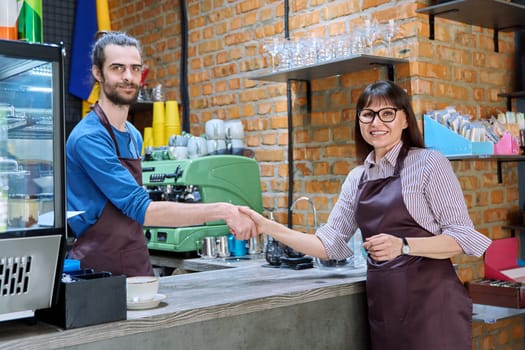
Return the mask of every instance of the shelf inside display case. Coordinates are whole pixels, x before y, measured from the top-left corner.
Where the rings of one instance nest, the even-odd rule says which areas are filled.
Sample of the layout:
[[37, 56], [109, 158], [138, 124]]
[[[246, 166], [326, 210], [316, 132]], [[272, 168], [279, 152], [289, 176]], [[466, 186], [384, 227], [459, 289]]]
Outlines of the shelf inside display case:
[[[369, 55], [362, 55], [357, 55], [315, 64], [302, 66], [297, 68], [289, 69], [279, 69], [275, 71], [266, 70], [262, 73], [260, 72], [256, 75], [252, 76], [248, 79], [279, 82], [286, 82], [289, 80], [298, 80], [309, 81], [322, 78], [366, 70], [381, 67], [386, 67], [393, 70], [394, 64], [405, 63], [409, 60]], [[388, 74], [392, 76], [388, 79], [393, 80], [393, 72]]]
[[16, 75], [20, 73], [28, 71], [47, 62], [36, 60], [26, 60], [4, 56], [0, 56], [0, 80]]
[[52, 74], [52, 66], [50, 62], [9, 57], [0, 55], [0, 94], [5, 97], [0, 104], [0, 115], [5, 118], [9, 140], [19, 139], [42, 140], [51, 140], [53, 131], [53, 110], [49, 100], [53, 89]]

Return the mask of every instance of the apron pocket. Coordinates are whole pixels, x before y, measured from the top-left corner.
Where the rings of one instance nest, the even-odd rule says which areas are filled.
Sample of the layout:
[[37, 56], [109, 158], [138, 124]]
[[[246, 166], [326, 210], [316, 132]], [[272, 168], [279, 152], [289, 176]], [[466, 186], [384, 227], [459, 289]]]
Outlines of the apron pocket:
[[120, 257], [120, 261], [124, 274], [128, 276], [143, 276], [152, 275], [152, 271], [149, 253], [146, 247], [147, 246], [143, 246], [121, 252]]
[[368, 271], [366, 284], [367, 288], [369, 315], [370, 322], [380, 323], [385, 325], [400, 326], [404, 321], [409, 310], [409, 292], [406, 268], [396, 268], [380, 271]]

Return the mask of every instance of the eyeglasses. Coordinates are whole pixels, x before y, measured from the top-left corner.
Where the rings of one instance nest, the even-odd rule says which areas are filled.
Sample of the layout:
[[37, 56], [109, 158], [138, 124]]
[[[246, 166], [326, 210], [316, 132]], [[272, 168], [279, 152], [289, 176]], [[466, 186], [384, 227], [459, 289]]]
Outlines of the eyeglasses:
[[130, 72], [135, 75], [136, 74], [141, 74], [143, 70], [143, 65], [141, 64], [134, 64], [130, 65], [118, 64], [114, 63], [116, 64], [111, 64], [109, 67], [110, 71], [117, 74], [123, 74], [128, 68]]
[[369, 124], [373, 122], [376, 116], [383, 122], [392, 122], [396, 118], [396, 114], [399, 109], [391, 107], [386, 107], [388, 108], [383, 108], [377, 111], [372, 110], [367, 108], [363, 109], [358, 113], [358, 117], [360, 122], [365, 124]]

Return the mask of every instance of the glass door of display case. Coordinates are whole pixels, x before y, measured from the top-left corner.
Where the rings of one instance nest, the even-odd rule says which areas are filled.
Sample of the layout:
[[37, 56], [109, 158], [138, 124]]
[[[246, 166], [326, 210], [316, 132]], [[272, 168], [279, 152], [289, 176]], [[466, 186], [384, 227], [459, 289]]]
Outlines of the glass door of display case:
[[0, 40], [0, 320], [24, 317], [32, 314], [35, 310], [52, 306], [62, 268], [66, 227], [64, 149], [65, 142], [63, 65], [64, 51], [60, 45], [52, 45]]

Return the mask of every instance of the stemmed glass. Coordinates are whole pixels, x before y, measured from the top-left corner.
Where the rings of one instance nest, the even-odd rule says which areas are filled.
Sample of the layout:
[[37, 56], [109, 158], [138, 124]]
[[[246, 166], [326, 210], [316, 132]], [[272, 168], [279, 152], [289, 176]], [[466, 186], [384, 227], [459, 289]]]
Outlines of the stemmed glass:
[[391, 56], [392, 54], [391, 47], [391, 43], [393, 39], [397, 32], [394, 21], [393, 19], [389, 19], [388, 23], [385, 24], [383, 30], [383, 35], [386, 41], [387, 41], [388, 55]]
[[374, 43], [377, 38], [378, 32], [378, 26], [377, 21], [370, 21], [370, 19], [366, 19], [365, 21], [365, 25], [364, 32], [366, 38], [367, 46], [369, 53], [372, 53]]
[[266, 51], [270, 54], [272, 62], [272, 71], [275, 71], [276, 69], [275, 59], [278, 54], [284, 49], [284, 43], [283, 39], [274, 37], [272, 38], [268, 38], [264, 39], [263, 47], [265, 51]]
[[351, 45], [351, 53], [354, 55], [358, 55], [365, 54], [366, 52], [366, 36], [364, 28], [358, 27], [356, 28], [355, 28], [352, 34]]

